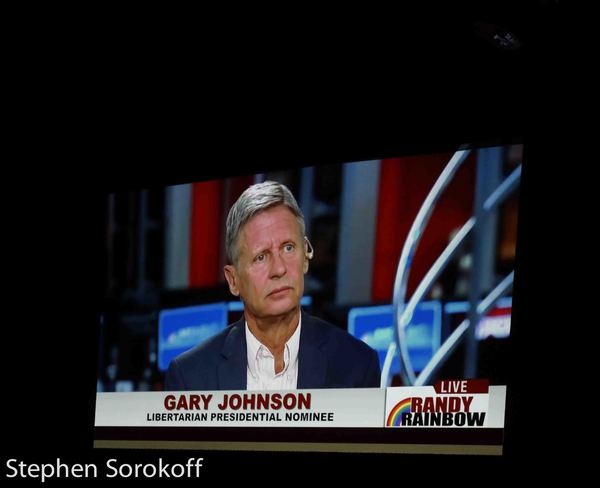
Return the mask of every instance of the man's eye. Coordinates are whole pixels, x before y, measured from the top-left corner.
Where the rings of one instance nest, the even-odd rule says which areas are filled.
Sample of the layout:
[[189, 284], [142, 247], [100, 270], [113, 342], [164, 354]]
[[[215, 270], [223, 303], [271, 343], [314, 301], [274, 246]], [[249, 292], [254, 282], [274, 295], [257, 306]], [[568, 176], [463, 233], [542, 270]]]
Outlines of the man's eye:
[[284, 248], [287, 252], [291, 252], [294, 248], [294, 245], [292, 244], [287, 244]]
[[265, 256], [264, 254], [260, 254], [255, 257], [255, 261], [259, 262], [263, 262], [265, 260]]

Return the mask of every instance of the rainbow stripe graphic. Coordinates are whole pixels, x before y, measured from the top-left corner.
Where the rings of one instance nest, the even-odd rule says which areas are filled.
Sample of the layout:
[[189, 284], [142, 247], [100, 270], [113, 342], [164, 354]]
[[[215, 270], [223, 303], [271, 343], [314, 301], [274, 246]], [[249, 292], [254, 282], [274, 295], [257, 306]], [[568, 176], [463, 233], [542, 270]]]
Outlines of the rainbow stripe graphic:
[[401, 426], [402, 414], [406, 412], [411, 412], [411, 408], [412, 397], [410, 397], [399, 401], [391, 411], [387, 419], [386, 426]]

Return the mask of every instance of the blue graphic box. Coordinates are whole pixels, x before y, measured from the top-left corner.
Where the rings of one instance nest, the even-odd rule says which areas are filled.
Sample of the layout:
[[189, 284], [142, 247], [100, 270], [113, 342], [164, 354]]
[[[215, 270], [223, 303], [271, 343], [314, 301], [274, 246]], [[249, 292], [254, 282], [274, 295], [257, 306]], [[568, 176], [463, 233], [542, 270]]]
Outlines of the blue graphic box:
[[[439, 301], [429, 301], [418, 304], [414, 311], [413, 316], [407, 330], [407, 338], [409, 355], [414, 370], [419, 373], [425, 366], [440, 346], [441, 340], [441, 321], [442, 307]], [[358, 307], [350, 309], [348, 320], [348, 330], [351, 334], [365, 342], [378, 352], [381, 368], [384, 362], [389, 345], [394, 340], [393, 321], [393, 305], [384, 305], [382, 306]], [[392, 362], [390, 374], [398, 374], [400, 370], [400, 363], [396, 353]]]
[[161, 311], [159, 315], [158, 360], [159, 369], [163, 371], [167, 369], [170, 362], [173, 358], [218, 333], [227, 326], [228, 306], [226, 302], [212, 304], [193, 306]]

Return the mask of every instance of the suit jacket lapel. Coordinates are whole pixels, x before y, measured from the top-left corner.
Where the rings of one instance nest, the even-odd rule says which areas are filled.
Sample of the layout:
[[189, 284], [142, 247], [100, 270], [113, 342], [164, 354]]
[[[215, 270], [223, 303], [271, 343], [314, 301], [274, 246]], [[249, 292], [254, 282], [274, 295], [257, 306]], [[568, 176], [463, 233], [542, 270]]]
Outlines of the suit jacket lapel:
[[240, 320], [232, 325], [221, 352], [223, 357], [218, 367], [218, 375], [219, 389], [228, 390], [245, 390], [247, 387], [247, 355], [244, 316]]
[[325, 388], [327, 366], [328, 360], [322, 348], [327, 339], [326, 335], [322, 332], [320, 328], [315, 324], [310, 316], [302, 312], [302, 320], [298, 364], [299, 369], [298, 374], [297, 389]]

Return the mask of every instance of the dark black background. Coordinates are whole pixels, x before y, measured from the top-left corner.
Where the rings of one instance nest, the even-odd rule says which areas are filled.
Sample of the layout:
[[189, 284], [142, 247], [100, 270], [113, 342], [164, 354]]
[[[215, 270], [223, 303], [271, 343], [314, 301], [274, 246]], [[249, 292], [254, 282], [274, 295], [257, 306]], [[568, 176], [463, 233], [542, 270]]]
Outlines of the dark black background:
[[[452, 478], [481, 483], [481, 476], [508, 481], [516, 469], [526, 468], [531, 476], [563, 467], [563, 427], [547, 411], [557, 398], [550, 388], [562, 386], [560, 330], [567, 315], [569, 287], [560, 285], [566, 264], [561, 237], [571, 222], [566, 206], [581, 171], [560, 156], [563, 94], [555, 77], [563, 57], [558, 2], [534, 2], [527, 9], [511, 5], [487, 11], [472, 9], [436, 21], [408, 16], [377, 24], [348, 24], [334, 16], [332, 22], [343, 30], [326, 45], [324, 28], [316, 40], [311, 29], [285, 30], [249, 43], [247, 37], [218, 53], [205, 43], [197, 49], [184, 43], [141, 43], [145, 49], [124, 51], [111, 43], [106, 57], [100, 44], [88, 52], [83, 71], [68, 87], [50, 94], [37, 123], [42, 132], [29, 135], [5, 182], [3, 198], [5, 259], [2, 355], [2, 478], [6, 475], [5, 460], [13, 457], [26, 462], [95, 462], [101, 468], [110, 456], [122, 462], [168, 460], [183, 462], [190, 456], [204, 456], [203, 479], [265, 479], [285, 484], [280, 472], [310, 480], [318, 470], [326, 483], [352, 480], [359, 475], [382, 480], [441, 480]], [[288, 166], [350, 161], [452, 149], [463, 143], [499, 143], [516, 141], [524, 144], [512, 342], [514, 361], [511, 365], [507, 411], [505, 453], [502, 457], [138, 451], [94, 451], [92, 447], [96, 376], [98, 321], [102, 292], [103, 195], [110, 190], [155, 186]], [[519, 51], [503, 51], [474, 34], [473, 23], [482, 19], [514, 30], [523, 42]], [[277, 51], [274, 47], [286, 33], [290, 42]]]

